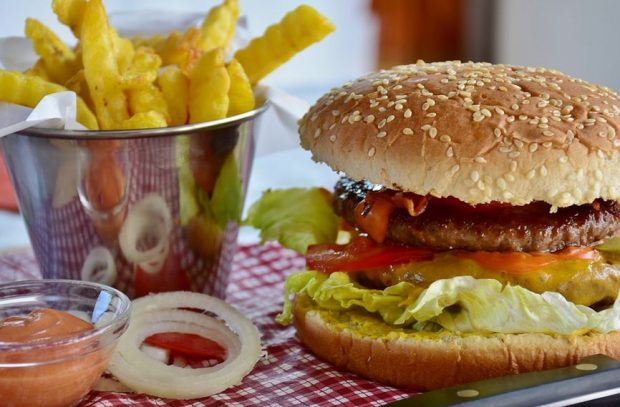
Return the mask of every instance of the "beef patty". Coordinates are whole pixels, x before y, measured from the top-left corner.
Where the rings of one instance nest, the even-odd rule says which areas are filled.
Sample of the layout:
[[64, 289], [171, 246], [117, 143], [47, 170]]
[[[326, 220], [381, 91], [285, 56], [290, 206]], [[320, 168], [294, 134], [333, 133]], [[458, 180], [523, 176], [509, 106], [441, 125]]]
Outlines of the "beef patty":
[[[472, 206], [452, 198], [430, 198], [426, 209], [418, 216], [411, 216], [406, 210], [398, 208], [390, 215], [387, 234], [388, 240], [414, 246], [422, 246], [440, 250], [459, 249], [463, 250], [504, 251], [557, 251], [569, 246], [587, 246], [614, 235], [620, 228], [620, 205], [614, 201], [597, 200], [590, 204], [560, 208], [554, 213], [550, 213], [550, 205], [543, 202], [536, 202], [521, 206], [499, 205], [484, 205]], [[378, 191], [380, 187], [365, 181], [357, 182], [347, 178], [341, 178], [335, 186], [334, 197], [334, 210], [351, 224], [355, 224], [355, 209], [369, 191]]]

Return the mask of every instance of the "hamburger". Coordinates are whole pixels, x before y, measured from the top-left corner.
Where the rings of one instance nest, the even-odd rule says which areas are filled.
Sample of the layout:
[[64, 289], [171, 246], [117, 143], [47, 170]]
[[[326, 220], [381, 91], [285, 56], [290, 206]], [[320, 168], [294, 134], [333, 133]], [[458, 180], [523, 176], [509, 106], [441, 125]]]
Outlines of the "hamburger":
[[293, 321], [301, 342], [319, 357], [339, 367], [385, 384], [427, 390], [499, 376], [566, 366], [594, 353], [620, 358], [620, 245], [614, 237], [620, 227], [620, 178], [619, 97], [613, 90], [576, 79], [551, 69], [461, 62], [419, 63], [373, 73], [331, 90], [317, 101], [299, 123], [301, 145], [342, 176], [331, 195], [319, 189], [270, 190], [249, 210], [248, 223], [261, 229], [263, 239], [274, 239], [305, 254], [308, 269], [288, 276], [282, 323]]

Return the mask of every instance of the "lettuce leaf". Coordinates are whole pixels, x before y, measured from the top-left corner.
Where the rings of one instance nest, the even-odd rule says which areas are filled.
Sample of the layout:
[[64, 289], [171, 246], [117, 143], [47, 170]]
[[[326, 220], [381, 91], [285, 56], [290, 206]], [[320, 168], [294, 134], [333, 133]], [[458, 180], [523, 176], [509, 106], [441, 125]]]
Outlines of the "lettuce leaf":
[[262, 242], [269, 240], [276, 240], [282, 245], [303, 254], [309, 245], [321, 243], [334, 243], [337, 236], [338, 228], [338, 219], [322, 193], [318, 188], [305, 189], [301, 188], [289, 188], [291, 189], [272, 190], [266, 191], [259, 200], [250, 207], [247, 218], [244, 223], [259, 229]]
[[424, 290], [404, 282], [379, 290], [362, 287], [351, 279], [350, 274], [339, 272], [328, 275], [314, 271], [304, 271], [290, 275], [285, 284], [285, 301], [283, 311], [277, 318], [280, 323], [289, 323], [292, 317], [292, 307], [290, 299], [291, 294], [306, 294], [322, 308], [330, 310], [345, 310], [353, 308], [362, 308], [369, 312], [378, 314], [386, 323], [405, 327], [418, 326], [428, 323], [438, 324], [445, 329], [453, 332], [578, 334], [584, 334], [590, 331], [607, 332], [620, 329], [620, 299], [609, 309], [598, 312], [588, 307], [569, 302], [560, 293], [548, 292], [538, 294], [519, 286], [503, 285], [495, 279], [476, 279], [470, 276], [462, 276], [436, 281]]

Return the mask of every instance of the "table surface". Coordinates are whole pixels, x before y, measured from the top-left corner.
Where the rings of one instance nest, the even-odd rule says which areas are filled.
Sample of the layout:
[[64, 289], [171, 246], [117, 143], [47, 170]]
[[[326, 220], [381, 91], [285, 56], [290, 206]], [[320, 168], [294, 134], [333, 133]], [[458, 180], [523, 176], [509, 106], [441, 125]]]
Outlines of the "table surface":
[[[281, 311], [283, 295], [282, 286], [285, 276], [304, 266], [304, 258], [295, 253], [272, 243], [262, 247], [251, 245], [242, 246], [235, 255], [226, 301], [241, 311], [255, 323], [261, 333], [261, 341], [264, 352], [254, 369], [239, 385], [213, 396], [191, 401], [173, 401], [132, 394], [105, 392], [92, 392], [81, 402], [80, 407], [106, 406], [111, 407], [130, 405], [142, 407], [151, 406], [245, 406], [249, 405], [276, 406], [310, 405], [327, 406], [354, 405], [377, 406], [403, 398], [413, 393], [409, 391], [381, 385], [347, 372], [340, 371], [332, 366], [319, 360], [306, 350], [296, 337], [293, 326], [283, 327], [275, 322], [275, 316]], [[0, 282], [4, 281], [37, 278], [38, 268], [30, 249], [0, 253]]]

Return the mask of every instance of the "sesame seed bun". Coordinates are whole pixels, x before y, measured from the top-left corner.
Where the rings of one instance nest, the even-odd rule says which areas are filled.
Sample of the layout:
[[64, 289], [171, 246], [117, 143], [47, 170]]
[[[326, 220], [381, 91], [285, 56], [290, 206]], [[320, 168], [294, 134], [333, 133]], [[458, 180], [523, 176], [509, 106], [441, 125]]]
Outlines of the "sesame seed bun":
[[400, 66], [368, 75], [332, 90], [317, 101], [300, 122], [301, 145], [312, 152], [314, 158], [357, 180], [365, 179], [391, 188], [440, 197], [452, 196], [471, 204], [495, 201], [521, 205], [536, 201], [544, 201], [555, 207], [590, 203], [597, 198], [620, 200], [620, 138], [616, 137], [620, 126], [620, 98], [613, 90], [570, 77], [551, 69], [475, 63], [443, 62]]
[[[562, 367], [576, 364], [585, 356], [604, 354], [620, 360], [620, 332], [605, 334], [590, 334], [579, 336], [537, 334], [533, 333], [517, 334], [460, 335], [448, 332], [423, 335], [412, 333], [404, 334], [395, 329], [393, 333], [382, 336], [370, 333], [368, 329], [361, 329], [357, 323], [340, 322], [336, 313], [314, 307], [306, 297], [297, 297], [294, 313], [297, 332], [300, 339], [317, 356], [339, 367], [385, 384], [422, 390], [431, 390], [494, 377]], [[381, 325], [381, 321], [377, 320], [374, 324]]]

